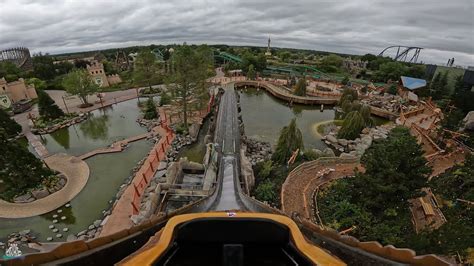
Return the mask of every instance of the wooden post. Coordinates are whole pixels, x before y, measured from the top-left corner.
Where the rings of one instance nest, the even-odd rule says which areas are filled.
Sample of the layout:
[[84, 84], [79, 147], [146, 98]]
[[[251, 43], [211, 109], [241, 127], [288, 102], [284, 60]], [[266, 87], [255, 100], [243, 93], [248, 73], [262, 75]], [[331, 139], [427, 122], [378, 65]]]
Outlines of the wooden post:
[[133, 185], [135, 192], [138, 196], [139, 198], [141, 196], [134, 182]]
[[133, 203], [133, 199], [131, 203], [131, 204], [133, 208], [133, 214], [138, 214], [139, 212], [138, 208], [136, 207], [134, 201]]
[[151, 161], [149, 161], [149, 165], [152, 171], [153, 173], [154, 171], [153, 166]]
[[148, 181], [146, 177], [145, 173], [142, 173], [142, 176], [143, 178], [146, 182], [148, 185]]

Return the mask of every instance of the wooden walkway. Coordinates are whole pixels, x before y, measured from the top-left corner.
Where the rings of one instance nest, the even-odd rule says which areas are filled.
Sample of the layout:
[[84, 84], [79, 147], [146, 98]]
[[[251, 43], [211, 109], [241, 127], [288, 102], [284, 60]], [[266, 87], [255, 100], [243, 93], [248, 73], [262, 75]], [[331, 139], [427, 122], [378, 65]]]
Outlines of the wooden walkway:
[[132, 142], [138, 141], [154, 135], [154, 129], [150, 132], [130, 137], [126, 139], [118, 141], [114, 143], [110, 146], [109, 147], [101, 148], [91, 151], [80, 156], [78, 157], [82, 160], [84, 160], [96, 155], [101, 154], [103, 154], [121, 152], [126, 145]]
[[25, 136], [30, 144], [31, 144], [38, 156], [43, 159], [49, 156], [49, 153], [47, 149], [44, 145], [42, 141], [35, 135], [30, 131], [26, 133]]

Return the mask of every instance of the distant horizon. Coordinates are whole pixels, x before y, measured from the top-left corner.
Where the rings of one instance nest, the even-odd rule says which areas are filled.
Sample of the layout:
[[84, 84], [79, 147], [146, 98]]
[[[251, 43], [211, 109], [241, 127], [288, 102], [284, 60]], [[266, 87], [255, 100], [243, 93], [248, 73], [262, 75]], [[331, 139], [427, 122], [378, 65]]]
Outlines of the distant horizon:
[[[164, 43], [154, 43], [139, 45], [134, 45], [119, 47], [113, 47], [100, 49], [82, 50], [66, 52], [59, 52], [59, 53], [40, 51], [34, 52], [27, 47], [30, 51], [32, 58], [36, 54], [40, 53], [49, 55], [54, 56], [58, 56], [72, 54], [89, 53], [102, 51], [107, 50], [122, 49], [136, 47], [145, 47], [153, 45], [159, 46], [180, 45], [184, 44], [170, 42], [166, 44]], [[271, 46], [272, 49], [289, 49], [307, 51], [326, 53], [330, 54], [362, 56], [367, 54], [371, 54], [376, 56], [380, 53], [367, 53], [363, 54], [345, 53], [335, 52], [331, 51], [317, 50], [306, 48], [280, 47], [275, 47]], [[222, 46], [237, 47], [252, 47], [264, 49], [266, 48], [266, 46], [248, 45], [235, 45], [223, 43], [217, 43], [213, 44], [205, 43], [188, 43], [186, 44], [195, 45]], [[427, 65], [430, 64], [440, 66], [446, 66], [446, 64], [437, 63], [423, 62], [420, 60], [415, 64], [423, 64]], [[455, 64], [451, 67], [466, 69], [472, 65], [463, 66]], [[384, 57], [389, 57], [393, 59], [393, 56], [389, 55], [384, 55]], [[23, 46], [16, 46], [19, 47], [25, 47]]]
[[192, 44], [226, 44], [240, 46], [266, 46], [267, 40], [271, 36], [273, 47], [314, 50], [335, 53], [361, 55], [369, 53], [377, 55], [386, 47], [394, 45], [416, 46], [426, 48], [420, 53], [419, 61], [430, 64], [445, 65], [449, 59], [455, 57], [455, 65], [469, 66], [474, 65], [474, 2], [470, 0], [444, 1], [420, 0], [415, 1], [403, 0], [348, 0], [301, 0], [294, 2], [283, 0], [212, 0], [174, 1], [124, 0], [116, 2], [101, 0], [68, 1], [56, 0], [0, 0], [2, 8], [0, 12], [0, 50], [18, 46], [28, 46], [34, 54], [39, 51], [55, 54], [126, 47], [156, 43], [169, 44], [186, 42]]

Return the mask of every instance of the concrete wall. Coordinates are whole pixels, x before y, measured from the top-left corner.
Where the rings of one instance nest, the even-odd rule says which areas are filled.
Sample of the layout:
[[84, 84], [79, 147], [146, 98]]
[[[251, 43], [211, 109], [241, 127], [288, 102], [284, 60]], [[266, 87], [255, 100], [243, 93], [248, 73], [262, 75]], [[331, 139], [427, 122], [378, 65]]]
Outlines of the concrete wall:
[[119, 75], [117, 74], [113, 74], [115, 75], [107, 75], [107, 80], [109, 85], [112, 85], [121, 83], [122, 81]]
[[3, 79], [0, 79], [0, 94], [6, 94], [10, 99], [13, 103], [17, 102], [21, 100], [29, 100], [37, 98], [37, 94], [34, 85], [27, 85], [24, 80], [25, 79], [20, 78], [19, 80], [13, 82], [7, 83], [5, 79], [1, 78]]

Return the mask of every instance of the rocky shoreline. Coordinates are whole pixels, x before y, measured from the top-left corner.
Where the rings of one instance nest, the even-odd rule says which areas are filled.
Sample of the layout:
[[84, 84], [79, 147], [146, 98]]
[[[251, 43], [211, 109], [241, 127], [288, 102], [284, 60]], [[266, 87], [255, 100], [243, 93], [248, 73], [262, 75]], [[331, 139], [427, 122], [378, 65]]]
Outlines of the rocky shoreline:
[[360, 158], [364, 153], [367, 148], [369, 148], [373, 141], [387, 138], [388, 134], [395, 126], [395, 124], [385, 124], [387, 125], [378, 126], [371, 128], [364, 128], [361, 133], [359, 138], [354, 139], [356, 140], [338, 139], [337, 137], [337, 133], [340, 128], [340, 126], [333, 127], [327, 135], [323, 136], [322, 140], [330, 147], [340, 153], [339, 157], [349, 159], [354, 158]]
[[252, 166], [255, 166], [257, 163], [262, 162], [271, 158], [272, 154], [273, 153], [271, 144], [267, 142], [261, 141], [244, 136], [243, 135], [242, 141], [246, 145], [247, 149], [245, 154]]
[[49, 134], [54, 132], [60, 129], [69, 127], [70, 126], [81, 122], [87, 119], [88, 119], [88, 115], [83, 113], [82, 113], [77, 116], [75, 116], [67, 120], [65, 120], [57, 124], [44, 128], [32, 128], [32, 132], [35, 134], [41, 134], [39, 135]]
[[44, 186], [41, 187], [30, 191], [25, 194], [13, 198], [13, 202], [16, 203], [29, 203], [46, 197], [60, 190], [66, 185], [67, 181], [65, 175], [61, 174], [57, 174], [58, 179], [56, 183], [53, 185], [48, 187]]

